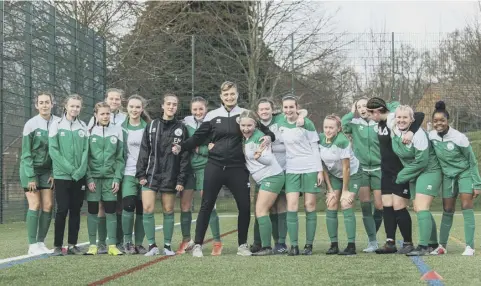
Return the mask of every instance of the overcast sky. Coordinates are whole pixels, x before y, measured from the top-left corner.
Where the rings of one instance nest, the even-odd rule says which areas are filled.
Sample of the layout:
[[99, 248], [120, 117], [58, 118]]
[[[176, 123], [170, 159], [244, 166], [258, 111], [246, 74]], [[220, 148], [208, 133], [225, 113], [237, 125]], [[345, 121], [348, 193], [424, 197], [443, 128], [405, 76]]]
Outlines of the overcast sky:
[[478, 1], [369, 1], [331, 1], [324, 3], [324, 7], [331, 11], [339, 10], [335, 18], [336, 28], [340, 32], [356, 33], [367, 32], [372, 28], [376, 32], [398, 32], [421, 33], [428, 33], [451, 32], [456, 29], [462, 28], [468, 23], [472, 23], [479, 14]]

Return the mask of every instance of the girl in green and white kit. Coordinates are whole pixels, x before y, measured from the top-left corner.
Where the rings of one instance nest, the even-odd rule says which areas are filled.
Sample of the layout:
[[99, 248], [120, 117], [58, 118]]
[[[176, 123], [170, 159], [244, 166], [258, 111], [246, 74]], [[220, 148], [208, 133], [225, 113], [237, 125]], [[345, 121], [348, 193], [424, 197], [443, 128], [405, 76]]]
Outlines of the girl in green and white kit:
[[319, 187], [322, 182], [323, 176], [321, 163], [319, 159], [319, 138], [314, 125], [309, 119], [305, 118], [304, 125], [300, 128], [296, 123], [299, 117], [298, 111], [299, 109], [297, 98], [291, 95], [287, 95], [282, 98], [283, 110], [285, 117], [282, 117], [278, 124], [279, 131], [281, 135], [278, 139], [284, 142], [286, 150], [286, 182], [285, 187], [287, 202], [287, 225], [291, 246], [288, 255], [293, 256], [300, 254], [298, 244], [298, 209], [300, 193], [304, 193], [304, 203], [306, 215], [306, 243], [302, 255], [312, 255], [312, 246], [315, 236], [317, 224], [317, 216], [316, 209], [317, 199], [316, 194], [320, 193]]
[[64, 112], [63, 118], [54, 121], [49, 131], [49, 153], [52, 160], [53, 170], [53, 175], [55, 182], [55, 197], [57, 206], [55, 218], [55, 226], [54, 251], [53, 255], [58, 256], [63, 255], [62, 248], [67, 214], [69, 216], [68, 231], [68, 245], [67, 254], [77, 255], [82, 253], [76, 245], [78, 241], [78, 234], [80, 226], [80, 211], [83, 204], [85, 193], [82, 187], [87, 170], [88, 160], [88, 130], [86, 124], [82, 121], [78, 119], [82, 106], [82, 99], [77, 93], [69, 96], [65, 99]]
[[272, 151], [271, 146], [262, 148], [262, 139], [266, 135], [256, 128], [260, 125], [258, 118], [255, 112], [247, 110], [241, 113], [239, 117], [239, 121], [240, 129], [244, 137], [243, 144], [243, 149], [246, 161], [246, 166], [259, 189], [257, 197], [255, 211], [256, 219], [258, 222], [262, 248], [251, 255], [256, 256], [264, 256], [274, 254], [271, 245], [272, 224], [269, 212], [283, 188], [285, 183], [285, 176], [282, 168], [277, 161]]
[[[189, 174], [184, 191], [181, 192], [181, 228], [183, 239], [177, 251], [177, 254], [183, 254], [186, 250], [191, 251], [195, 244], [191, 238], [192, 212], [192, 203], [194, 191], [200, 191], [202, 197], [203, 192], [204, 178], [204, 170], [208, 160], [208, 141], [203, 145], [196, 147], [191, 157], [191, 170], [192, 174]], [[202, 123], [207, 113], [207, 101], [202, 97], [194, 97], [191, 101], [191, 111], [192, 115], [184, 118], [184, 123], [187, 129], [189, 137], [192, 136]], [[220, 236], [219, 218], [215, 206], [211, 213], [209, 223], [214, 241], [211, 256], [219, 256], [222, 252], [222, 244]]]
[[[140, 146], [145, 128], [151, 120], [149, 116], [144, 109], [146, 105], [144, 98], [138, 95], [133, 95], [128, 98], [127, 105], [128, 117], [122, 124], [124, 143], [124, 151], [126, 164], [121, 187], [122, 205], [123, 209], [122, 214], [122, 228], [124, 236], [124, 250], [126, 254], [146, 254], [147, 250], [142, 246], [145, 235], [143, 224], [143, 208], [141, 196], [141, 186], [137, 178], [135, 178], [136, 166], [140, 150]], [[134, 227], [134, 210], [135, 212], [135, 244], [133, 243], [132, 234]]]
[[[358, 192], [361, 182], [361, 173], [358, 159], [354, 156], [349, 139], [341, 132], [341, 121], [339, 117], [335, 115], [330, 115], [325, 118], [323, 125], [323, 133], [319, 134], [320, 156], [324, 166], [324, 178], [327, 186], [326, 203], [327, 207], [326, 214], [326, 224], [331, 243], [330, 249], [325, 254], [330, 255], [336, 254], [343, 255], [356, 255], [355, 239], [356, 231], [356, 219], [353, 209], [355, 198]], [[344, 251], [339, 252], [338, 239], [338, 212], [339, 202], [340, 202], [344, 217], [344, 222], [348, 239], [348, 244]]]
[[449, 115], [444, 102], [441, 101], [436, 103], [435, 110], [433, 114], [433, 125], [434, 129], [429, 134], [429, 138], [433, 144], [434, 149], [438, 158], [444, 177], [442, 185], [443, 207], [443, 213], [440, 230], [439, 245], [431, 254], [436, 255], [447, 253], [446, 248], [450, 230], [452, 225], [455, 208], [456, 199], [459, 193], [464, 221], [464, 228], [466, 245], [465, 250], [462, 255], [471, 256], [475, 254], [474, 245], [475, 221], [473, 209], [473, 200], [479, 195], [481, 188], [481, 180], [477, 160], [467, 136], [449, 126]]
[[402, 170], [397, 174], [396, 183], [399, 184], [410, 183], [410, 187], [411, 197], [414, 201], [414, 209], [417, 215], [419, 230], [419, 246], [405, 255], [410, 256], [422, 256], [427, 255], [437, 247], [437, 233], [435, 221], [430, 211], [430, 207], [433, 200], [436, 197], [441, 186], [442, 178], [442, 174], [437, 157], [425, 131], [420, 129], [415, 133], [411, 144], [403, 144], [403, 135], [409, 131], [409, 127], [414, 121], [414, 112], [411, 107], [404, 105], [398, 107], [395, 112], [395, 126], [393, 126], [391, 134], [392, 138], [392, 147], [394, 152], [399, 158], [403, 166]]
[[21, 162], [20, 165], [20, 180], [28, 202], [28, 208], [26, 221], [27, 227], [27, 234], [29, 246], [28, 255], [36, 255], [51, 252], [45, 245], [44, 241], [49, 229], [52, 216], [53, 195], [52, 188], [53, 184], [52, 163], [48, 150], [48, 138], [49, 128], [54, 121], [58, 121], [59, 118], [51, 114], [53, 103], [53, 96], [49, 93], [40, 93], [35, 100], [35, 106], [39, 113], [38, 115], [28, 120], [23, 129]]
[[123, 253], [116, 247], [117, 239], [117, 218], [116, 213], [117, 197], [125, 166], [123, 136], [121, 126], [110, 124], [110, 107], [106, 102], [96, 103], [94, 110], [95, 119], [94, 124], [89, 130], [89, 150], [87, 175], [88, 191], [86, 197], [88, 205], [88, 215], [87, 222], [90, 245], [86, 255], [94, 255], [98, 254], [98, 248], [96, 243], [98, 223], [99, 204], [102, 200], [106, 216], [108, 254], [116, 256]]
[[[376, 235], [381, 225], [383, 218], [383, 208], [381, 196], [381, 159], [379, 143], [377, 132], [378, 128], [378, 123], [370, 119], [369, 114], [366, 107], [367, 103], [367, 99], [361, 99], [353, 104], [351, 112], [342, 117], [342, 129], [344, 133], [351, 136], [353, 143], [353, 150], [360, 163], [361, 181], [359, 191], [359, 199], [361, 203], [361, 208], [363, 216], [363, 221], [369, 242], [367, 248], [362, 251], [370, 253], [378, 249], [378, 244]], [[387, 106], [392, 110], [399, 105], [396, 101]], [[373, 214], [370, 191], [373, 191], [374, 205], [374, 212]]]

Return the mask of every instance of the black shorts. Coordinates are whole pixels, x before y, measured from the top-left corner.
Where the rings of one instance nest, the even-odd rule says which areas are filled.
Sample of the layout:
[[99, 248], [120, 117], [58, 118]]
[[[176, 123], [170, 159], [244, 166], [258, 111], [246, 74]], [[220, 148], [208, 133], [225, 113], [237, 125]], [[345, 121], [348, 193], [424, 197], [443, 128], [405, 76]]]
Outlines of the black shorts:
[[410, 195], [409, 184], [410, 183], [398, 184], [395, 183], [396, 179], [396, 175], [382, 173], [381, 178], [381, 191], [382, 195], [394, 194], [395, 195], [408, 199], [410, 199]]

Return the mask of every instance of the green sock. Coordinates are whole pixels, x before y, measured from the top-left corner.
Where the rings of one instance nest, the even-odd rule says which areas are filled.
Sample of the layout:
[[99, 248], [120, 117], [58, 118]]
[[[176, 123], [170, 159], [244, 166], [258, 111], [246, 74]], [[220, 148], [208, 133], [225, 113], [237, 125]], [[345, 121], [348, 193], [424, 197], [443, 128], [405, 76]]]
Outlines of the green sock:
[[127, 243], [132, 242], [132, 235], [134, 223], [134, 212], [130, 212], [123, 210], [122, 213], [122, 227], [124, 238], [124, 242]]
[[382, 224], [383, 218], [383, 209], [375, 209], [373, 214], [373, 218], [375, 222], [376, 232], [376, 234]]
[[287, 228], [289, 235], [291, 246], [298, 246], [298, 212], [292, 212], [288, 211], [287, 214], [286, 218], [287, 224]]
[[155, 221], [154, 214], [152, 213], [144, 213], [143, 216], [143, 223], [144, 229], [148, 243], [151, 245], [156, 243], [155, 238]]
[[261, 243], [262, 247], [271, 247], [272, 224], [271, 220], [269, 216], [263, 216], [257, 218], [261, 240]]
[[124, 241], [123, 237], [122, 222], [122, 213], [117, 213], [116, 216], [117, 225], [116, 226], [116, 243], [119, 244], [123, 245]]
[[192, 216], [192, 212], [188, 211], [189, 212], [181, 212], [181, 218], [180, 216], [181, 224], [181, 230], [184, 242], [185, 241], [189, 241], [191, 237], [191, 232]]
[[117, 243], [117, 214], [113, 213], [115, 214], [106, 214], [106, 223], [108, 242], [107, 240], [108, 245], [116, 245]]
[[106, 246], [107, 229], [106, 222], [106, 217], [99, 217], [98, 220], [99, 224], [98, 225], [98, 245], [101, 245]]
[[38, 217], [39, 211], [28, 209], [26, 219], [28, 240], [29, 244], [32, 244], [37, 243], [37, 239], [38, 221]]
[[214, 241], [216, 242], [220, 242], [221, 241], [220, 232], [219, 217], [216, 211], [216, 209], [213, 209], [211, 213], [209, 223]]
[[275, 243], [278, 243], [279, 237], [278, 220], [278, 215], [276, 214], [270, 214], [269, 216], [271, 221], [272, 227], [272, 236]]
[[87, 224], [89, 240], [90, 245], [96, 245], [97, 234], [97, 230], [99, 222], [98, 214], [91, 214], [89, 213], [87, 217]]
[[423, 246], [427, 246], [432, 229], [432, 224], [431, 215], [430, 211], [427, 210], [417, 211], [417, 216], [419, 231], [419, 245]]
[[471, 246], [469, 247], [474, 248], [474, 242], [475, 224], [475, 220], [474, 213], [473, 209], [466, 209], [464, 210], [463, 211], [464, 225], [465, 239], [466, 245]]
[[164, 213], [163, 216], [163, 226], [164, 240], [164, 244], [166, 245], [170, 245], [172, 239], [174, 227], [174, 213]]
[[286, 241], [287, 231], [286, 212], [282, 212], [284, 213], [278, 213], [278, 224], [279, 234], [279, 238], [278, 242], [281, 243], [285, 243]]
[[444, 246], [446, 246], [448, 241], [449, 235], [453, 222], [453, 217], [454, 213], [448, 212], [443, 212], [440, 228], [439, 243]]
[[432, 228], [429, 241], [428, 243], [434, 245], [438, 245], [437, 230], [436, 222], [432, 214], [431, 212], [431, 214]]
[[255, 219], [254, 228], [254, 245], [261, 245], [261, 237], [259, 228], [259, 224], [257, 218]]
[[51, 223], [52, 213], [53, 212], [46, 212], [42, 211], [40, 215], [38, 230], [37, 237], [37, 242], [44, 242], [45, 238], [47, 234]]
[[376, 227], [376, 223], [373, 217], [372, 210], [372, 203], [370, 202], [363, 202], [362, 201], [361, 206], [363, 217], [363, 222], [366, 232], [368, 236], [368, 240], [371, 242], [376, 241], [376, 232], [377, 234]]
[[352, 208], [348, 208], [350, 209], [343, 210], [344, 222], [348, 240], [348, 243], [353, 243], [355, 242], [356, 230], [356, 221], [355, 214]]
[[316, 211], [311, 212], [307, 212], [306, 210], [306, 244], [308, 244], [312, 245], [314, 240], [316, 231], [317, 223], [317, 215]]
[[338, 242], [338, 211], [336, 210], [326, 210], [326, 222], [328, 234], [331, 242]]
[[136, 214], [135, 221], [135, 231], [134, 229], [135, 235], [135, 245], [142, 245], [145, 235], [143, 221], [143, 214]]

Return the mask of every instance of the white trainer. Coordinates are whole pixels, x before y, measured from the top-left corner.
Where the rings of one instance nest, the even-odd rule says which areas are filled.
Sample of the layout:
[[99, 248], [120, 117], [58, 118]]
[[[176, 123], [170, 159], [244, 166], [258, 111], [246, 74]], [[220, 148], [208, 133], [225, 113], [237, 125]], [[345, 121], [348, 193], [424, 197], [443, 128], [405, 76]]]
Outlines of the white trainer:
[[447, 254], [447, 252], [446, 248], [444, 248], [440, 243], [439, 246], [430, 253], [430, 255], [440, 255]]
[[163, 251], [165, 256], [174, 256], [176, 253], [169, 248], [171, 247], [167, 248], [165, 246]]
[[28, 251], [28, 255], [39, 255], [44, 254], [43, 250], [39, 248], [39, 247], [38, 243], [33, 243], [35, 244], [30, 244], [29, 247]]
[[363, 252], [368, 253], [372, 253], [376, 251], [379, 247], [378, 246], [378, 242], [376, 241], [370, 241], [368, 244], [367, 248], [363, 250]]
[[159, 249], [158, 247], [154, 247], [148, 251], [144, 256], [152, 256], [159, 255], [160, 253]]
[[251, 256], [252, 254], [250, 250], [249, 251], [249, 247], [248, 244], [243, 244], [238, 247], [237, 255], [242, 256]]
[[195, 245], [194, 241], [192, 240], [190, 240], [187, 245], [185, 249], [186, 252], [188, 252], [192, 251]]
[[202, 247], [203, 246], [199, 244], [195, 244], [193, 248], [192, 253], [193, 257], [203, 257]]
[[38, 248], [44, 253], [48, 254], [49, 253], [53, 253], [53, 250], [47, 248], [44, 242], [38, 242], [37, 245], [38, 243]]
[[464, 256], [474, 256], [475, 252], [475, 250], [469, 246], [466, 246], [465, 251], [461, 254]]

